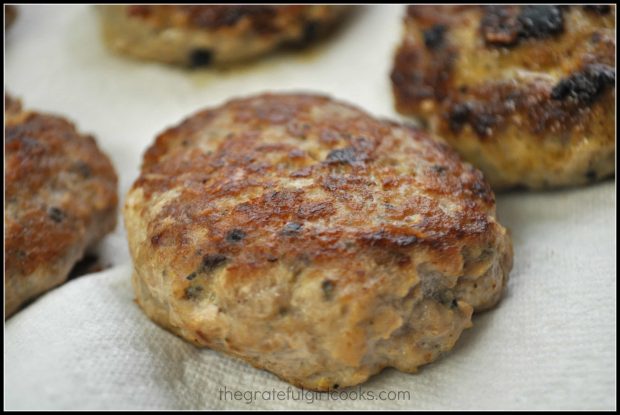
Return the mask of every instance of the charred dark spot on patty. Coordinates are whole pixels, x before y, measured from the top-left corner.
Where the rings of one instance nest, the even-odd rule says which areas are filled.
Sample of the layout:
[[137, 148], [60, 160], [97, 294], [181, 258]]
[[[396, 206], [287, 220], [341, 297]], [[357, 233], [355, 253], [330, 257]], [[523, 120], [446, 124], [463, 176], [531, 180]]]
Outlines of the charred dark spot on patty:
[[444, 40], [444, 36], [446, 31], [446, 26], [442, 25], [434, 25], [428, 29], [424, 30], [423, 34], [425, 46], [429, 49], [433, 50], [439, 47], [443, 44]]
[[322, 290], [323, 292], [324, 298], [327, 302], [333, 298], [334, 287], [334, 283], [332, 281], [328, 280], [324, 280], [321, 285]]
[[302, 39], [298, 42], [298, 46], [304, 47], [313, 42], [319, 37], [319, 30], [320, 26], [318, 22], [312, 21], [308, 21], [310, 22], [306, 22], [303, 31]]
[[564, 23], [562, 9], [556, 6], [544, 5], [529, 5], [523, 6], [519, 17], [519, 21], [522, 26], [520, 36], [524, 38], [544, 38], [562, 32]]
[[303, 49], [309, 46], [321, 37], [322, 31], [322, 26], [320, 22], [312, 21], [308, 21], [303, 24], [303, 27], [300, 32], [300, 36], [296, 38], [291, 40], [285, 41], [283, 45], [290, 48], [295, 49]]
[[466, 101], [454, 104], [449, 111], [448, 121], [450, 129], [454, 134], [458, 134], [468, 122], [479, 137], [488, 137], [492, 135], [494, 129], [500, 122], [500, 115], [492, 112], [499, 109], [495, 108], [488, 108], [475, 102]]
[[210, 65], [213, 59], [213, 52], [208, 49], [194, 49], [191, 53], [189, 59], [191, 68], [207, 67], [206, 66]]
[[435, 291], [430, 293], [430, 297], [434, 298], [437, 301], [446, 307], [453, 308], [457, 307], [457, 299], [455, 298], [454, 293], [449, 290], [437, 290], [438, 287], [434, 287]]
[[511, 6], [496, 5], [484, 7], [484, 17], [481, 21], [481, 32], [484, 39], [488, 44], [499, 46], [514, 46], [524, 39], [542, 39], [563, 32], [564, 28], [563, 10], [560, 6], [541, 5]]
[[406, 235], [396, 234], [382, 229], [381, 231], [375, 232], [361, 236], [361, 241], [366, 243], [371, 246], [390, 247], [405, 247], [410, 246], [418, 242], [418, 238], [413, 235]]
[[474, 195], [483, 199], [487, 199], [489, 198], [493, 199], [493, 196], [490, 188], [486, 182], [480, 181], [476, 181], [471, 184], [470, 190]]
[[431, 165], [431, 170], [436, 173], [440, 174], [444, 173], [448, 169], [446, 166], [440, 165], [433, 165], [432, 167]]
[[461, 130], [464, 124], [468, 121], [471, 111], [470, 106], [466, 103], [458, 103], [452, 107], [449, 117], [449, 122], [450, 128], [452, 132], [457, 133]]
[[216, 269], [225, 263], [227, 259], [227, 257], [221, 254], [208, 254], [203, 257], [202, 266], [202, 272], [210, 272]]
[[226, 240], [229, 242], [238, 242], [244, 239], [246, 235], [246, 234], [243, 230], [239, 229], [232, 229], [226, 236]]
[[480, 30], [485, 41], [490, 44], [507, 46], [516, 44], [518, 40], [519, 28], [519, 23], [517, 18], [518, 14], [518, 10], [517, 6], [504, 6], [495, 5], [484, 7], [484, 14], [481, 20], [481, 26]]
[[478, 136], [483, 137], [490, 136], [494, 127], [498, 124], [498, 118], [496, 115], [489, 113], [481, 113], [475, 114], [470, 119], [470, 123]]
[[48, 215], [53, 222], [59, 223], [63, 221], [65, 219], [66, 215], [62, 210], [56, 207], [50, 207], [48, 210]]
[[82, 161], [77, 161], [79, 162], [74, 163], [72, 167], [72, 170], [77, 173], [83, 178], [86, 179], [91, 177], [92, 175], [92, 170], [90, 166], [86, 163]]
[[358, 152], [355, 148], [351, 147], [346, 147], [348, 148], [338, 149], [330, 151], [325, 160], [329, 164], [348, 164], [352, 165], [357, 164], [366, 160], [366, 154], [362, 152]]
[[293, 222], [289, 222], [283, 227], [282, 234], [286, 236], [293, 236], [298, 234], [298, 233], [301, 229], [303, 225], [298, 223]]
[[151, 244], [154, 246], [158, 246], [160, 243], [163, 235], [161, 234], [163, 233], [159, 233], [151, 237]]
[[551, 98], [554, 100], [572, 100], [584, 104], [592, 104], [605, 90], [614, 86], [615, 82], [615, 68], [607, 65], [599, 64], [591, 64], [582, 70], [558, 82], [553, 88], [551, 92]]
[[597, 13], [602, 15], [607, 14], [611, 11], [611, 6], [609, 5], [584, 5], [583, 8], [584, 10]]
[[600, 42], [602, 38], [602, 36], [600, 32], [596, 31], [591, 36], [590, 41], [595, 44]]
[[183, 298], [187, 300], [194, 300], [198, 299], [203, 291], [203, 287], [201, 286], [195, 285], [197, 286], [190, 286], [185, 289]]

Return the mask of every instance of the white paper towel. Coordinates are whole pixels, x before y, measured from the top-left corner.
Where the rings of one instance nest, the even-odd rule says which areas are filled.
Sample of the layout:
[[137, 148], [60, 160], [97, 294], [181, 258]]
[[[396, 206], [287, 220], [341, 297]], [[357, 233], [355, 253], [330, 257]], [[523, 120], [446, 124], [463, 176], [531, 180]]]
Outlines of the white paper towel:
[[[213, 351], [198, 349], [151, 323], [134, 303], [130, 280], [131, 267], [122, 225], [100, 245], [101, 262], [114, 264], [106, 271], [78, 278], [43, 296], [5, 323], [5, 405], [6, 409], [382, 409], [614, 409], [616, 405], [616, 317], [615, 202], [614, 183], [609, 182], [585, 188], [539, 193], [514, 193], [497, 197], [500, 221], [511, 229], [515, 248], [515, 264], [506, 294], [498, 308], [474, 318], [474, 328], [465, 332], [451, 353], [412, 376], [389, 368], [362, 386], [331, 395], [301, 393], [270, 374]], [[160, 65], [131, 61], [108, 54], [100, 42], [95, 10], [85, 6], [19, 6], [19, 17], [5, 39], [5, 83], [7, 90], [22, 98], [26, 107], [63, 114], [75, 121], [81, 130], [94, 133], [118, 169], [122, 196], [137, 176], [142, 154], [158, 132], [203, 107], [217, 104], [231, 97], [269, 90], [304, 90], [325, 93], [355, 103], [377, 115], [394, 117], [388, 74], [401, 27], [402, 6], [368, 6], [329, 42], [308, 53], [279, 55], [238, 70], [189, 72]]]

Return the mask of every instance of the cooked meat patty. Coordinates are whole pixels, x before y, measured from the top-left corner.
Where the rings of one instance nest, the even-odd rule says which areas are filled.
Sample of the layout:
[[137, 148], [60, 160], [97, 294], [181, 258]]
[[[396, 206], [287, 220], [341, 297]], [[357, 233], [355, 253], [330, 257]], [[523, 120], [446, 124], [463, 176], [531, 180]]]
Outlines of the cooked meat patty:
[[434, 132], [443, 137], [467, 159], [482, 170], [494, 189], [517, 187], [539, 188], [583, 184], [612, 176], [615, 170], [615, 6], [502, 6], [411, 6], [406, 10], [404, 39], [397, 53], [391, 77], [398, 112], [426, 118]]
[[492, 307], [499, 300], [512, 264], [511, 241], [495, 217], [494, 195], [479, 171], [467, 164], [444, 142], [414, 128], [376, 119], [354, 107], [317, 95], [267, 95], [236, 100], [198, 113], [159, 135], [144, 157], [141, 174], [129, 193], [123, 211], [134, 267], [133, 281], [138, 303], [154, 321], [195, 344], [231, 354], [303, 388], [322, 390], [359, 384], [388, 365], [410, 373], [452, 348], [463, 329], [471, 326], [471, 312]]
[[257, 5], [109, 5], [100, 7], [104, 40], [110, 48], [118, 52], [138, 58], [191, 66], [204, 66], [212, 64], [226, 64], [256, 57], [286, 44], [297, 45], [309, 43], [325, 33], [339, 21], [348, 9], [346, 6], [304, 5], [271, 6]]
[[72, 267], [83, 255], [88, 247], [94, 244], [115, 227], [117, 207], [117, 178], [109, 159], [98, 149], [93, 137], [79, 134], [73, 124], [60, 117], [41, 114], [22, 110], [19, 101], [5, 95], [5, 208], [4, 212], [5, 226], [5, 317], [10, 316], [25, 302], [65, 281]]

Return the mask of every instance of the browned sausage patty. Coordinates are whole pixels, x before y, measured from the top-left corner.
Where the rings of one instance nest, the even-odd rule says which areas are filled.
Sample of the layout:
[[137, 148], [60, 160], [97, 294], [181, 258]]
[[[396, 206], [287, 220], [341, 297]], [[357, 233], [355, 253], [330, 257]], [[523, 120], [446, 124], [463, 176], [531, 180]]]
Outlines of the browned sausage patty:
[[109, 47], [118, 52], [138, 58], [191, 66], [204, 66], [212, 64], [226, 64], [256, 57], [286, 44], [297, 45], [311, 42], [326, 32], [342, 19], [348, 6], [302, 5], [273, 6], [255, 5], [131, 5], [117, 6], [100, 6], [104, 39]]
[[471, 326], [471, 312], [491, 307], [499, 300], [512, 264], [511, 241], [496, 219], [494, 195], [480, 172], [462, 161], [446, 143], [412, 127], [376, 119], [352, 106], [322, 96], [266, 94], [237, 100], [200, 112], [159, 135], [145, 155], [141, 173], [128, 195], [123, 213], [134, 265], [133, 283], [139, 305], [156, 322], [197, 345], [223, 351], [269, 371], [298, 386], [317, 390], [356, 385], [389, 365], [410, 373], [452, 348], [463, 329]]
[[74, 264], [81, 258], [88, 247], [98, 241], [115, 227], [117, 202], [117, 178], [109, 159], [98, 149], [93, 137], [79, 134], [73, 124], [60, 117], [22, 110], [19, 101], [5, 95], [5, 240], [5, 316], [9, 316], [17, 310], [22, 303], [64, 282]]
[[403, 42], [397, 52], [391, 78], [398, 112], [425, 117], [434, 131], [443, 137], [467, 159], [481, 169], [495, 189], [522, 186], [536, 188], [581, 184], [605, 178], [615, 174], [615, 6], [411, 6], [407, 9]]

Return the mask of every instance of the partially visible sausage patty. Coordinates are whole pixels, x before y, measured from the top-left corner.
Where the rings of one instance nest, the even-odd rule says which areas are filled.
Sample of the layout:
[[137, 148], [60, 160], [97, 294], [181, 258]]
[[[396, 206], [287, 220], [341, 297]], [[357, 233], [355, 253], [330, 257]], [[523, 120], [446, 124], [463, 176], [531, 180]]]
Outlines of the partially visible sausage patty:
[[22, 110], [20, 101], [5, 95], [5, 206], [4, 210], [5, 226], [4, 242], [5, 246], [5, 317], [10, 316], [25, 302], [65, 281], [72, 267], [83, 255], [88, 247], [94, 244], [115, 227], [117, 207], [117, 177], [109, 160], [98, 148], [93, 137], [80, 134], [71, 123], [60, 117]]
[[495, 189], [518, 187], [539, 188], [583, 184], [613, 176], [615, 169], [615, 6], [500, 5], [496, 6], [409, 6], [405, 20], [404, 38], [396, 55], [391, 77], [397, 110], [404, 114], [420, 116], [427, 119], [431, 128], [456, 148], [464, 158], [479, 167]]
[[348, 6], [304, 5], [160, 5], [100, 6], [104, 40], [111, 49], [133, 57], [189, 66], [202, 66], [232, 63], [256, 57], [286, 44], [297, 45], [312, 42], [339, 22], [347, 10]]
[[496, 220], [494, 195], [480, 172], [462, 161], [446, 143], [410, 126], [379, 120], [354, 107], [321, 95], [263, 95], [237, 100], [198, 113], [159, 135], [144, 157], [141, 174], [129, 192], [123, 212], [134, 266], [133, 283], [139, 305], [154, 321], [195, 344], [226, 352], [304, 388], [319, 390], [356, 385], [389, 365], [410, 373], [451, 349], [464, 328], [470, 327], [472, 311], [490, 308], [500, 300], [512, 262], [511, 242], [505, 230]]
[[5, 29], [9, 28], [13, 23], [17, 16], [17, 10], [15, 6], [9, 5], [5, 5], [4, 7], [5, 19]]

